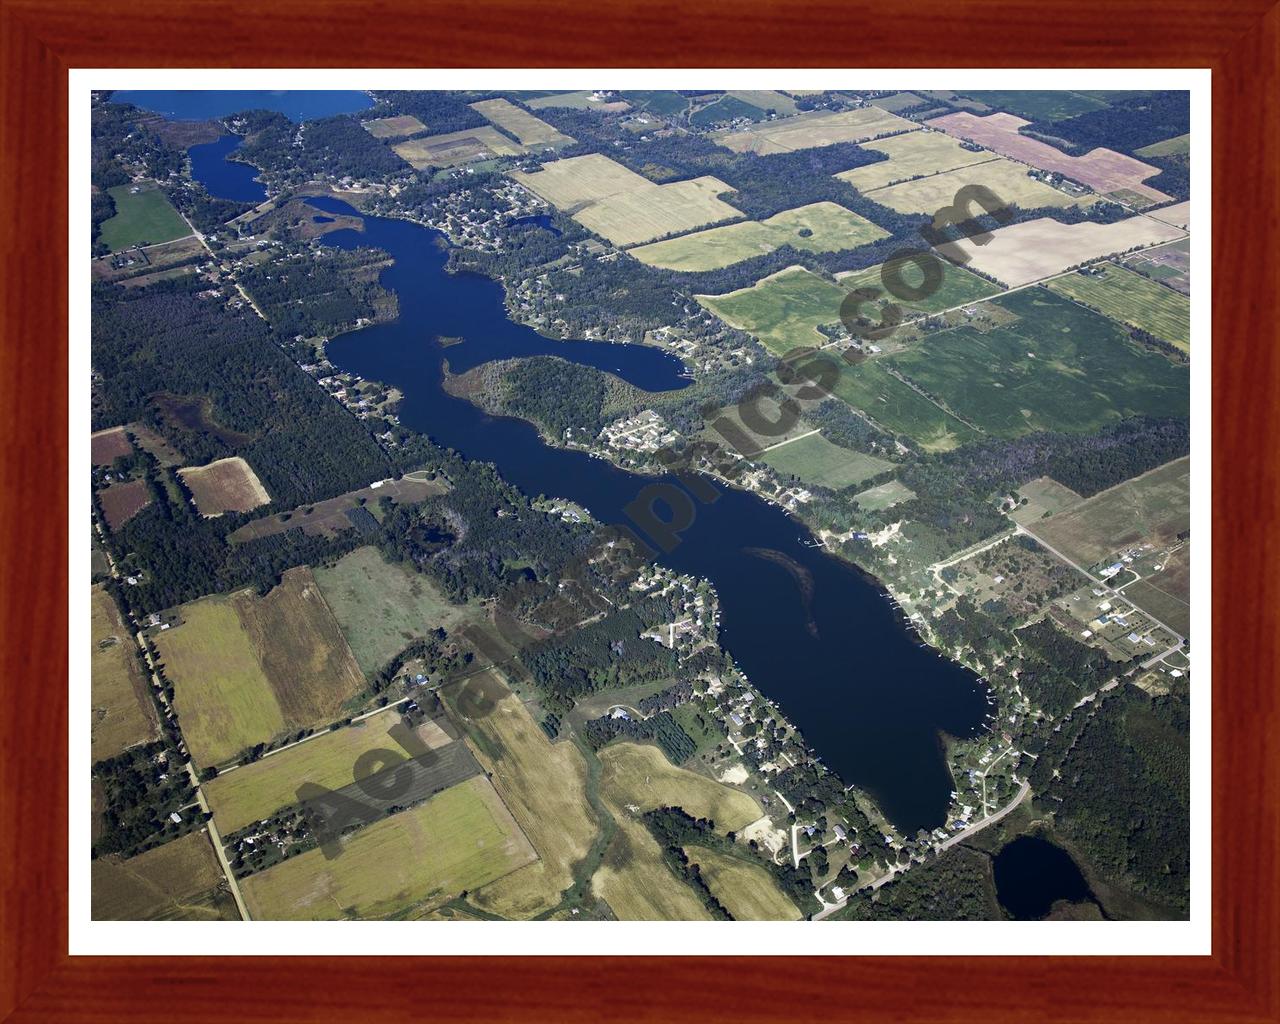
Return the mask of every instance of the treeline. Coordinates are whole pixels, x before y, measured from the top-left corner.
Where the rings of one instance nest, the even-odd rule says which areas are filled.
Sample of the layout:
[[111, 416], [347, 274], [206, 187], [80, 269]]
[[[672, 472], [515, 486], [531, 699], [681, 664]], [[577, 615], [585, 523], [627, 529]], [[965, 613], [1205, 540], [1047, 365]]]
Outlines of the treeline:
[[[737, 851], [734, 833], [723, 835], [716, 831], [714, 820], [693, 817], [679, 807], [661, 807], [645, 813], [642, 818], [655, 839], [664, 850], [683, 851], [686, 846], [700, 846], [740, 860], [742, 855]], [[785, 895], [807, 916], [820, 909], [808, 870], [794, 869], [789, 860], [782, 864], [774, 863], [772, 857], [765, 856], [751, 861], [769, 872]]]
[[[234, 453], [247, 459], [276, 504], [287, 508], [344, 493], [391, 474], [391, 462], [366, 427], [329, 397], [279, 349], [266, 325], [248, 310], [231, 310], [221, 298], [200, 298], [197, 293], [205, 285], [197, 279], [173, 279], [135, 290], [100, 284], [93, 290], [92, 361], [99, 378], [95, 391], [93, 429], [140, 420], [154, 426], [192, 462], [201, 463]], [[161, 414], [153, 400], [159, 393], [207, 399], [207, 411], [195, 422]], [[248, 438], [242, 443], [229, 442], [236, 434]]]
[[1084, 696], [1097, 690], [1125, 669], [1126, 664], [1113, 662], [1100, 649], [1084, 645], [1058, 628], [1049, 619], [1041, 619], [1015, 633], [1019, 643], [1016, 654], [1005, 667], [1012, 672], [1016, 668], [1019, 688], [1035, 704], [1056, 718], [1068, 711]]
[[680, 766], [696, 753], [696, 742], [687, 734], [666, 710], [647, 718], [637, 719], [606, 716], [586, 722], [581, 733], [593, 750], [597, 750], [616, 739], [621, 738], [637, 742], [653, 741], [658, 746], [673, 765]]
[[1023, 133], [1047, 136], [1070, 143], [1075, 154], [1082, 154], [1100, 146], [1125, 153], [1190, 132], [1190, 92], [1183, 90], [1159, 91], [1109, 102], [1109, 106], [1057, 121], [1038, 121], [1021, 129]]
[[1031, 770], [1030, 780], [1042, 803], [1054, 811], [1054, 828], [1085, 855], [1092, 867], [1112, 883], [1185, 916], [1189, 907], [1189, 771], [1189, 709], [1185, 701], [1174, 695], [1151, 698], [1131, 686], [1116, 690], [1094, 711], [1052, 735]]
[[805, 412], [804, 419], [814, 427], [819, 429], [823, 437], [835, 444], [851, 450], [881, 454], [895, 450], [893, 438], [872, 424], [865, 418], [854, 413], [847, 403], [839, 399], [831, 398]]
[[467, 104], [483, 98], [488, 94], [462, 94], [451, 91], [423, 90], [377, 90], [371, 93], [377, 102], [372, 109], [362, 112], [362, 119], [368, 120], [399, 115], [411, 115], [417, 117], [426, 127], [430, 134], [441, 134], [485, 126], [489, 123]]
[[503, 375], [504, 405], [512, 414], [534, 421], [554, 437], [562, 439], [569, 428], [584, 429], [594, 437], [605, 424], [603, 410], [608, 391], [605, 374], [596, 369], [549, 356], [537, 356], [513, 362]]

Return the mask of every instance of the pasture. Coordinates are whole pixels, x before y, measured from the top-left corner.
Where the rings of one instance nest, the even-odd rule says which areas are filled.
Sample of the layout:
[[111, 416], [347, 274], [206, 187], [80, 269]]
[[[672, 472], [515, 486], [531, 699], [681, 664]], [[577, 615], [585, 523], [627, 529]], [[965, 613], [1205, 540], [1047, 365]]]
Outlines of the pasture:
[[274, 691], [286, 723], [293, 728], [328, 723], [339, 717], [346, 702], [365, 689], [365, 680], [308, 566], [286, 570], [280, 583], [262, 598], [247, 590], [230, 596], [243, 628]]
[[432, 167], [446, 168], [473, 161], [506, 156], [519, 156], [525, 149], [491, 126], [486, 126], [408, 140], [395, 144], [391, 148], [417, 171]]
[[914, 178], [997, 159], [992, 152], [967, 150], [959, 141], [944, 133], [936, 131], [916, 131], [864, 143], [861, 148], [884, 153], [887, 160], [862, 166], [834, 175], [865, 193]]
[[469, 606], [451, 604], [426, 576], [402, 564], [387, 562], [376, 547], [365, 546], [348, 553], [333, 566], [315, 568], [314, 574], [321, 593], [331, 610], [361, 670], [368, 676], [373, 675], [413, 640], [424, 637], [438, 627], [449, 629], [477, 617], [479, 612]]
[[581, 90], [573, 92], [563, 92], [527, 98], [522, 101], [534, 111], [549, 108], [559, 108], [593, 110], [609, 113], [619, 113], [630, 109], [630, 104], [623, 100], [608, 101], [592, 100], [593, 90]]
[[786, 442], [761, 454], [760, 459], [784, 479], [793, 478], [806, 486], [815, 486], [838, 490], [860, 483], [893, 467], [890, 461], [835, 445], [817, 432], [796, 440]]
[[[465, 725], [473, 737], [472, 748], [501, 797], [537, 853], [539, 860], [471, 894], [475, 906], [507, 918], [527, 919], [555, 907], [572, 884], [574, 866], [586, 857], [599, 829], [587, 795], [587, 767], [581, 751], [571, 742], [551, 743], [524, 705], [491, 675], [485, 679], [494, 700], [490, 713], [470, 715]], [[445, 699], [456, 706], [457, 689], [447, 689]], [[464, 697], [460, 713], [466, 713], [469, 703]]]
[[370, 120], [362, 123], [363, 127], [374, 137], [378, 139], [397, 139], [426, 132], [428, 127], [413, 115], [400, 115]]
[[1078, 273], [1065, 275], [1046, 283], [1049, 289], [1093, 309], [1114, 320], [1143, 330], [1173, 344], [1183, 352], [1190, 351], [1190, 303], [1188, 297], [1170, 288], [1150, 280], [1134, 271], [1112, 264], [1102, 264], [1089, 274]]
[[982, 117], [966, 112], [957, 112], [925, 122], [927, 126], [976, 143], [1014, 160], [1045, 170], [1058, 172], [1103, 194], [1124, 190], [1134, 193], [1147, 203], [1167, 202], [1170, 197], [1142, 182], [1160, 173], [1161, 169], [1110, 149], [1097, 148], [1080, 157], [1071, 156], [1051, 145], [1020, 133], [1019, 129], [1030, 123], [1026, 119], [1005, 113], [995, 113]]
[[1033, 121], [1065, 119], [1094, 110], [1104, 109], [1109, 105], [1105, 100], [1093, 95], [1065, 90], [1054, 90], [1041, 91], [1001, 90], [967, 90], [963, 95], [973, 98], [989, 108], [1006, 111]]
[[91, 916], [93, 920], [133, 921], [168, 920], [186, 921], [239, 920], [239, 913], [225, 883], [207, 831], [201, 829], [127, 859], [112, 856], [96, 858], [92, 863], [91, 886]]
[[542, 198], [565, 211], [586, 228], [620, 246], [629, 246], [728, 220], [740, 219], [743, 214], [717, 197], [733, 190], [721, 180], [708, 176], [660, 185], [597, 153], [550, 162], [535, 172], [512, 172], [511, 176]]
[[116, 531], [135, 515], [151, 503], [151, 493], [145, 480], [135, 479], [129, 481], [112, 483], [98, 490], [97, 495], [107, 525], [112, 532]]
[[113, 252], [139, 245], [144, 246], [173, 240], [192, 234], [191, 228], [171, 204], [163, 191], [153, 183], [143, 182], [116, 186], [107, 190], [115, 203], [116, 213], [101, 224], [99, 237]]
[[763, 921], [772, 920], [793, 921], [801, 919], [802, 913], [781, 891], [767, 869], [744, 858], [740, 858], [699, 846], [689, 846], [684, 849], [691, 862], [696, 863], [712, 892], [737, 921]]
[[1094, 196], [1075, 197], [1029, 176], [1025, 166], [999, 157], [871, 191], [867, 198], [902, 213], [922, 213], [931, 215], [951, 205], [960, 189], [972, 185], [989, 188], [1004, 205], [1030, 209], [1044, 207], [1063, 208], [1071, 206], [1089, 206], [1097, 200]]
[[1191, 630], [1190, 599], [1190, 542], [1165, 555], [1162, 571], [1124, 587], [1124, 595], [1139, 607], [1185, 636], [1189, 635]]
[[1087, 569], [1125, 547], [1145, 541], [1167, 545], [1190, 526], [1190, 491], [1189, 458], [1183, 457], [1099, 493], [1055, 515], [1027, 524], [1026, 529], [1074, 562]]
[[[386, 750], [402, 757], [409, 756], [388, 732], [402, 720], [398, 711], [391, 710], [361, 720], [335, 731], [328, 731], [304, 742], [222, 774], [204, 784], [203, 789], [219, 828], [224, 835], [232, 833], [281, 809], [299, 802], [298, 788], [306, 782], [336, 791], [356, 783], [355, 768], [360, 757], [373, 750]], [[454, 742], [436, 721], [428, 720], [413, 730], [428, 749], [439, 749]]]
[[782, 355], [794, 348], [822, 346], [829, 340], [817, 330], [817, 326], [839, 323], [841, 305], [848, 290], [799, 266], [792, 266], [762, 279], [752, 286], [722, 295], [694, 295], [697, 301], [730, 325], [754, 335], [774, 354]]
[[895, 479], [860, 492], [854, 496], [855, 503], [861, 508], [868, 511], [882, 511], [916, 497], [915, 491]]
[[839, 112], [817, 111], [761, 123], [745, 129], [713, 134], [713, 141], [735, 152], [765, 155], [826, 146], [841, 142], [860, 142], [893, 132], [916, 129], [914, 123], [879, 107], [870, 106], [859, 109]]
[[[932, 314], [984, 299], [1000, 292], [1000, 287], [954, 264], [940, 259], [939, 268], [942, 272], [942, 279], [936, 291], [920, 299], [905, 299], [890, 295], [883, 282], [884, 263], [860, 270], [837, 273], [836, 277], [842, 287], [851, 291], [859, 289], [876, 289], [880, 294], [865, 303], [861, 312], [874, 322], [878, 317], [869, 314], [889, 303], [896, 305], [905, 313]], [[925, 282], [924, 274], [913, 261], [902, 265], [900, 273], [902, 283], [908, 289], [917, 289]]]
[[1010, 513], [1010, 518], [1022, 525], [1026, 525], [1069, 508], [1084, 500], [1081, 495], [1050, 477], [1042, 476], [1017, 487], [1017, 494], [1020, 499], [1025, 498], [1026, 502]]
[[793, 99], [783, 93], [770, 90], [730, 90], [725, 94], [755, 107], [764, 112], [773, 111], [780, 116], [791, 115], [798, 113], [798, 109]]
[[650, 810], [660, 807], [680, 807], [692, 816], [713, 819], [720, 833], [737, 830], [761, 817], [763, 812], [756, 800], [744, 791], [733, 788], [686, 769], [673, 766], [656, 746], [617, 741], [602, 749], [598, 755], [604, 770], [601, 782], [617, 801]]
[[178, 609], [183, 623], [156, 635], [154, 640], [165, 675], [174, 687], [173, 705], [178, 714], [189, 751], [198, 766], [216, 765], [231, 759], [245, 748], [270, 739], [285, 730], [285, 722], [270, 684], [241, 625], [240, 618], [229, 598], [217, 596], [197, 600]]
[[138, 648], [128, 626], [109, 592], [102, 585], [91, 587], [90, 603], [91, 749], [94, 762], [117, 755], [126, 748], [155, 739], [158, 725], [147, 677], [139, 661]]
[[902, 110], [917, 106], [925, 102], [921, 97], [909, 92], [899, 92], [889, 96], [881, 97], [871, 100], [871, 104], [892, 113], [896, 113]]
[[123, 425], [98, 431], [91, 434], [91, 461], [94, 466], [110, 466], [116, 458], [129, 456], [134, 452]]
[[1046, 217], [994, 229], [987, 244], [981, 245], [971, 238], [962, 239], [952, 245], [968, 256], [968, 265], [1012, 288], [1062, 273], [1072, 267], [1133, 249], [1175, 240], [1185, 234], [1181, 229], [1139, 214], [1110, 224], [1088, 222], [1065, 224]]
[[239, 455], [217, 460], [204, 466], [182, 468], [177, 471], [183, 482], [191, 492], [197, 510], [206, 517], [216, 517], [228, 511], [246, 512], [270, 502], [270, 497], [249, 464]]
[[1188, 154], [1190, 150], [1190, 134], [1186, 134], [1152, 144], [1133, 151], [1137, 156], [1152, 157], [1172, 156]]
[[341, 854], [329, 860], [321, 849], [311, 849], [241, 881], [241, 889], [255, 920], [386, 919], [410, 910], [427, 910], [500, 877], [533, 860], [535, 853], [487, 780], [476, 776], [450, 788], [418, 805], [376, 822], [344, 838]]
[[647, 265], [679, 271], [694, 272], [723, 268], [746, 259], [771, 252], [785, 245], [808, 252], [831, 252], [856, 248], [888, 236], [879, 226], [835, 203], [820, 202], [779, 213], [762, 221], [744, 221], [634, 248], [629, 254]]
[[929, 452], [948, 451], [976, 438], [976, 431], [890, 373], [883, 359], [867, 359], [855, 365], [844, 367], [833, 389], [835, 394], [855, 409], [861, 411], [888, 431], [908, 437]]
[[575, 140], [528, 112], [516, 106], [506, 99], [497, 98], [476, 102], [469, 105], [475, 111], [500, 128], [510, 133], [526, 148], [571, 146]]
[[224, 763], [245, 748], [271, 739], [286, 731], [325, 725], [339, 717], [345, 703], [364, 689], [365, 682], [309, 569], [304, 567], [287, 571], [281, 584], [260, 599], [251, 590], [201, 599], [179, 608], [182, 623], [154, 636], [167, 677], [175, 688], [175, 703], [193, 759], [202, 766]]
[[1189, 394], [1187, 369], [1129, 340], [1126, 331], [1097, 314], [1043, 289], [1030, 289], [994, 301], [1020, 319], [982, 332], [967, 325], [930, 333], [891, 357], [891, 366], [962, 419], [994, 436], [1011, 437], [1039, 430], [1090, 433], [1127, 416], [1188, 416]]

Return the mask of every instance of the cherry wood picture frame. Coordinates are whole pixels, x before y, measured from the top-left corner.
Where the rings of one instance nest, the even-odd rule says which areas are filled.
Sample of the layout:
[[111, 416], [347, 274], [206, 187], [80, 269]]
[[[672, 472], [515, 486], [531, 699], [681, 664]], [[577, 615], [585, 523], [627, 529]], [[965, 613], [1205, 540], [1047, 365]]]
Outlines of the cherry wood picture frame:
[[[1280, 107], [1280, 8], [1265, 0], [1123, 4], [1108, 0], [1017, 0], [854, 3], [748, 0], [730, 6], [574, 0], [476, 2], [325, 0], [254, 3], [0, 0], [0, 50], [3, 72], [0, 393], [3, 428], [0, 689], [0, 1019], [8, 1021], [107, 1021], [518, 1020], [572, 1021], [775, 1020], [792, 1013], [864, 1021], [1280, 1021], [1278, 651], [1276, 536], [1279, 355], [1276, 348], [1280, 168], [1275, 129]], [[870, 946], [847, 958], [639, 958], [187, 957], [71, 957], [67, 947], [67, 368], [67, 107], [69, 67], [1208, 67], [1213, 73], [1214, 442], [1213, 849], [1212, 955], [1201, 957], [882, 957]], [[531, 925], [528, 950], [540, 949]]]

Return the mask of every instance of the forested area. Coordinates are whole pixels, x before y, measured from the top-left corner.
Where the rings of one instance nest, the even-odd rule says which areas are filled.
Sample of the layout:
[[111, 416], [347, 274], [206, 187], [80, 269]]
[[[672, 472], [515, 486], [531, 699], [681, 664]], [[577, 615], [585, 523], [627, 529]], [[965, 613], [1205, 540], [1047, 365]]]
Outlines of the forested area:
[[401, 115], [416, 116], [426, 127], [430, 134], [443, 134], [486, 125], [487, 121], [468, 105], [490, 94], [468, 94], [444, 91], [402, 90], [375, 90], [372, 94], [377, 102], [373, 108], [362, 113], [363, 120]]
[[[107, 854], [118, 854], [128, 857], [180, 836], [203, 823], [206, 815], [197, 807], [186, 807], [195, 802], [195, 793], [186, 770], [175, 750], [162, 741], [132, 747], [113, 758], [98, 762], [92, 773], [106, 797], [101, 816], [102, 833], [93, 845], [92, 853], [95, 858]], [[180, 811], [180, 822], [173, 822], [169, 816]]]
[[854, 896], [836, 917], [845, 920], [898, 920], [951, 921], [999, 920], [1001, 916], [992, 883], [989, 858], [985, 854], [956, 845], [935, 860], [916, 865], [899, 877], [872, 892]]
[[1035, 122], [1021, 129], [1023, 133], [1043, 135], [1070, 143], [1077, 155], [1101, 147], [1125, 153], [1190, 132], [1190, 99], [1187, 90], [1174, 91], [1155, 91], [1148, 94], [1110, 101], [1109, 106], [1060, 120]]
[[237, 157], [262, 169], [275, 185], [296, 184], [315, 178], [332, 178], [380, 179], [390, 175], [406, 175], [412, 172], [410, 166], [388, 146], [373, 137], [354, 115], [344, 114], [307, 121], [300, 126], [278, 112], [256, 110], [237, 115], [235, 127], [246, 132], [246, 138], [237, 151]]
[[[93, 429], [141, 420], [157, 428], [194, 464], [237, 453], [250, 463], [276, 504], [286, 508], [340, 494], [391, 474], [391, 462], [365, 426], [330, 398], [278, 348], [266, 324], [247, 309], [234, 310], [220, 297], [199, 297], [206, 284], [198, 279], [175, 279], [135, 290], [100, 284], [93, 291], [92, 358], [98, 377], [94, 395]], [[177, 414], [163, 415], [155, 400], [158, 394], [193, 399]]]
[[583, 736], [593, 750], [597, 750], [615, 739], [622, 738], [635, 742], [653, 741], [658, 746], [673, 765], [680, 766], [696, 753], [696, 742], [687, 734], [666, 710], [644, 719], [636, 719], [606, 716], [589, 721], [583, 726]]
[[287, 338], [296, 335], [329, 337], [354, 326], [358, 319], [375, 320], [382, 313], [383, 318], [393, 318], [396, 310], [396, 297], [378, 283], [379, 269], [391, 260], [387, 253], [370, 247], [347, 251], [326, 247], [317, 250], [282, 256], [264, 263], [245, 267], [238, 277], [267, 317], [274, 333]]
[[1110, 882], [1183, 915], [1189, 909], [1189, 832], [1190, 714], [1188, 704], [1176, 694], [1153, 698], [1128, 685], [1111, 693], [1095, 712], [1052, 735], [1032, 768], [1029, 780], [1044, 804], [1054, 810], [1054, 829], [1082, 851], [1093, 868]]

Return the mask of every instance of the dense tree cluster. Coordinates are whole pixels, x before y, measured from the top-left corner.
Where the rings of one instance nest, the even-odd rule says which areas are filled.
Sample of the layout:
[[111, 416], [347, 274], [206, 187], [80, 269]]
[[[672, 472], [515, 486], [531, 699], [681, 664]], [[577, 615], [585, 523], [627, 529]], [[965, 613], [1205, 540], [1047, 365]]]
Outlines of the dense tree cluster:
[[651, 741], [655, 742], [673, 765], [681, 765], [696, 753], [696, 742], [687, 734], [666, 710], [647, 718], [637, 719], [606, 716], [589, 721], [583, 726], [583, 736], [595, 751], [618, 737], [637, 742]]
[[1093, 714], [1083, 715], [1053, 736], [1032, 768], [1031, 785], [1054, 812], [1054, 829], [1085, 854], [1091, 866], [1111, 882], [1182, 915], [1189, 908], [1189, 707], [1175, 694], [1151, 699], [1135, 687], [1123, 687], [1109, 696]]
[[1190, 93], [1184, 90], [1174, 91], [1158, 91], [1111, 101], [1107, 107], [1082, 113], [1070, 118], [1051, 121], [1038, 121], [1021, 129], [1024, 133], [1041, 135], [1068, 142], [1075, 153], [1082, 154], [1100, 146], [1125, 153], [1190, 132]]
[[299, 125], [277, 112], [256, 110], [237, 115], [234, 126], [246, 132], [246, 138], [237, 151], [237, 157], [262, 169], [273, 183], [282, 185], [314, 179], [379, 179], [411, 173], [411, 168], [393, 149], [372, 136], [354, 115], [345, 114], [311, 120]]
[[988, 858], [985, 854], [956, 845], [932, 862], [915, 866], [894, 880], [874, 890], [856, 894], [836, 917], [848, 920], [998, 920], [1002, 917], [995, 895]]
[[[191, 462], [201, 462], [238, 453], [250, 463], [275, 502], [287, 508], [352, 490], [392, 474], [388, 458], [364, 424], [334, 402], [279, 349], [266, 325], [248, 309], [231, 310], [219, 296], [200, 297], [204, 282], [193, 278], [159, 282], [145, 289], [128, 290], [115, 285], [97, 285], [93, 291], [92, 358], [99, 377], [94, 396], [94, 428], [141, 420], [156, 426]], [[155, 398], [166, 394], [199, 398], [197, 417], [162, 415]]]
[[378, 283], [378, 269], [390, 259], [386, 252], [365, 247], [348, 251], [326, 248], [285, 255], [267, 262], [245, 267], [238, 278], [263, 311], [276, 334], [286, 337], [297, 335], [328, 337], [354, 326], [358, 319], [374, 320], [381, 309], [391, 314], [395, 307], [395, 297]]
[[[105, 806], [101, 815], [102, 833], [93, 846], [93, 857], [109, 854], [133, 855], [177, 837], [203, 823], [205, 815], [196, 807], [180, 810], [196, 800], [186, 769], [173, 749], [160, 741], [130, 748], [117, 756], [98, 762], [92, 772], [105, 795]], [[174, 822], [169, 816], [179, 812], [180, 821]]]

